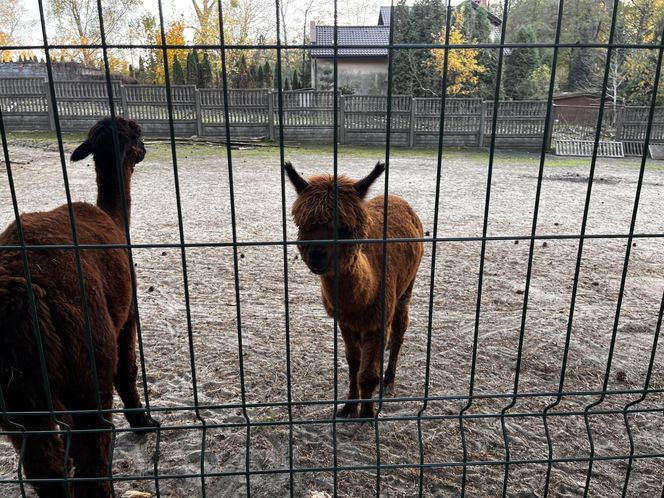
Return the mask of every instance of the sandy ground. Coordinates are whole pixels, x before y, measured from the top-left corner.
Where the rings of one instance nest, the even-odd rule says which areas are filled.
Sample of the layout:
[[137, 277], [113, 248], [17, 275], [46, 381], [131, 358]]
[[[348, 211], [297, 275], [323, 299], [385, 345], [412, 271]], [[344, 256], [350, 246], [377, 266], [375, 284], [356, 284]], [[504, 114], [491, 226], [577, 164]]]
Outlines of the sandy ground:
[[[420, 483], [420, 450], [427, 465], [421, 482], [425, 496], [459, 495], [464, 457], [460, 417], [470, 390], [481, 243], [476, 241], [439, 242], [434, 267], [428, 242], [413, 296], [411, 318], [397, 374], [396, 396], [383, 403], [378, 426], [339, 423], [333, 439], [332, 405], [305, 403], [333, 398], [336, 377], [340, 396], [345, 396], [347, 374], [342, 341], [338, 336], [338, 370], [334, 369], [335, 333], [320, 300], [318, 281], [298, 258], [294, 245], [287, 248], [290, 337], [286, 335], [283, 246], [248, 246], [238, 249], [239, 306], [236, 299], [232, 248], [200, 247], [186, 249], [190, 316], [186, 314], [182, 251], [163, 247], [134, 250], [138, 281], [138, 296], [149, 400], [163, 426], [159, 438], [118, 432], [113, 462], [118, 496], [131, 489], [155, 493], [155, 462], [162, 496], [219, 496], [259, 496], [287, 496], [290, 491], [289, 465], [295, 469], [292, 479], [294, 496], [325, 496], [334, 494], [334, 454], [338, 467], [366, 466], [362, 469], [337, 472], [338, 495], [351, 497], [386, 496], [417, 496]], [[467, 408], [463, 429], [468, 465], [464, 491], [470, 496], [500, 496], [505, 477], [506, 439], [510, 458], [507, 496], [543, 496], [549, 453], [542, 414], [558, 392], [579, 240], [551, 239], [535, 241], [530, 293], [521, 350], [519, 344], [529, 246], [528, 240], [487, 241], [473, 389], [478, 397]], [[608, 396], [598, 396], [604, 382], [626, 249], [625, 238], [588, 239], [585, 244], [569, 345], [563, 397], [547, 418], [554, 458], [549, 488], [550, 496], [580, 496], [585, 486], [590, 445], [582, 411], [591, 403], [602, 400], [588, 420], [597, 457], [629, 456], [630, 446], [622, 411], [640, 393], [614, 394], [644, 388], [664, 285], [664, 238], [634, 238], [608, 379]], [[190, 243], [226, 243], [232, 240], [229, 179], [225, 150], [216, 155], [187, 152], [177, 158], [184, 239]], [[234, 155], [233, 182], [239, 242], [282, 241], [282, 208], [278, 155], [239, 151]], [[628, 417], [636, 455], [661, 455], [634, 460], [627, 496], [658, 496], [662, 491], [664, 471], [664, 350], [661, 339], [647, 396]], [[488, 160], [456, 153], [443, 162], [438, 237], [475, 237], [482, 234]], [[138, 245], [180, 242], [172, 161], [150, 158], [137, 168], [133, 183], [132, 238]], [[494, 165], [488, 228], [489, 236], [529, 236], [537, 182], [537, 155], [499, 156]], [[589, 161], [563, 162], [550, 159], [544, 173], [537, 234], [546, 235], [579, 234], [586, 193]], [[628, 233], [638, 178], [638, 161], [598, 160], [586, 230], [590, 234]], [[15, 144], [10, 148], [21, 211], [46, 210], [65, 202], [59, 157], [55, 151]], [[389, 190], [408, 199], [421, 216], [428, 234], [433, 234], [436, 162], [432, 157], [395, 157], [390, 164]], [[661, 163], [652, 162], [645, 173], [635, 233], [663, 234], [664, 174]], [[589, 496], [620, 496], [626, 475], [627, 458], [595, 461]], [[73, 198], [95, 202], [94, 174], [90, 165], [68, 165]], [[289, 150], [297, 168], [307, 173], [331, 169], [330, 156]], [[17, 460], [5, 438], [0, 444], [0, 477], [15, 479]], [[341, 155], [339, 169], [357, 177], [371, 170], [373, 160]], [[3, 226], [13, 219], [4, 163], [0, 177], [0, 220]], [[430, 365], [429, 402], [400, 400], [425, 394], [427, 359]], [[0, 497], [19, 496], [18, 485], [0, 482]], [[434, 293], [430, 350], [427, 356], [430, 291]], [[287, 406], [289, 377], [294, 425], [289, 433]], [[518, 394], [532, 394], [512, 402], [520, 351]], [[295, 195], [287, 185], [286, 202], [289, 207]], [[115, 417], [119, 430], [128, 427], [122, 416]], [[287, 215], [288, 238], [297, 236]], [[372, 191], [379, 194], [385, 186], [382, 178]], [[378, 481], [375, 467], [378, 457], [383, 468]], [[268, 424], [246, 429], [246, 421]], [[498, 415], [504, 410], [505, 434]], [[250, 408], [239, 408], [243, 395]], [[240, 357], [245, 383], [240, 382]], [[213, 476], [198, 477], [202, 469]]]

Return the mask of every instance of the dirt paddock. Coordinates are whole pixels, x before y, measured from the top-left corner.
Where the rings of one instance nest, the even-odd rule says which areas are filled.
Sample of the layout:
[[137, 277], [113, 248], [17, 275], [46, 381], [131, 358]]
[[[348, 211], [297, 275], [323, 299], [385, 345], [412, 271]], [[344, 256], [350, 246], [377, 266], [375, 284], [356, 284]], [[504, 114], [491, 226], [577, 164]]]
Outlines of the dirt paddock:
[[[537, 182], [538, 155], [498, 155], [494, 163], [487, 235], [508, 238], [486, 242], [473, 386], [475, 398], [469, 405], [480, 261], [481, 241], [442, 241], [432, 268], [432, 243], [427, 243], [412, 301], [411, 318], [396, 378], [396, 397], [385, 400], [377, 426], [339, 422], [333, 439], [332, 405], [311, 403], [335, 398], [335, 333], [321, 303], [318, 280], [297, 256], [295, 245], [287, 248], [289, 338], [286, 334], [283, 245], [244, 245], [238, 248], [238, 304], [232, 248], [222, 244], [232, 242], [229, 178], [225, 150], [200, 147], [177, 150], [183, 234], [187, 243], [202, 244], [185, 250], [189, 297], [189, 315], [185, 301], [182, 252], [176, 247], [137, 248], [133, 252], [137, 270], [139, 307], [148, 397], [163, 427], [159, 435], [139, 437], [124, 431], [117, 432], [113, 461], [117, 497], [132, 489], [156, 494], [155, 467], [161, 496], [178, 497], [207, 496], [245, 496], [249, 485], [252, 496], [289, 496], [292, 464], [294, 496], [332, 496], [336, 452], [338, 495], [352, 497], [374, 496], [377, 491], [376, 464], [379, 457], [381, 496], [415, 496], [420, 490], [420, 451], [424, 457], [423, 488], [425, 496], [453, 496], [461, 493], [463, 459], [468, 462], [465, 491], [468, 496], [498, 496], [503, 492], [507, 440], [510, 461], [507, 496], [543, 496], [549, 456], [543, 413], [559, 389], [579, 240], [558, 236], [580, 234], [590, 160], [546, 160], [536, 234], [552, 238], [536, 239], [524, 335], [520, 335], [530, 241], [516, 238], [530, 235]], [[553, 453], [549, 496], [582, 496], [591, 448], [584, 416], [586, 406], [601, 400], [588, 418], [595, 456], [588, 496], [621, 496], [631, 446], [622, 411], [630, 403], [640, 399], [646, 380], [664, 288], [664, 238], [639, 236], [633, 240], [605, 396], [601, 398], [627, 248], [624, 238], [588, 238], [584, 245], [565, 372], [564, 395], [546, 417]], [[282, 241], [282, 206], [278, 150], [238, 151], [233, 156], [233, 181], [238, 241], [245, 243]], [[137, 167], [133, 182], [132, 235], [134, 244], [179, 244], [180, 238], [172, 161], [163, 149], [149, 148], [146, 161]], [[444, 157], [437, 233], [440, 238], [475, 237], [482, 235], [488, 164], [487, 154], [456, 152]], [[660, 496], [664, 477], [664, 349], [660, 339], [647, 395], [629, 418], [635, 456], [627, 496]], [[639, 173], [638, 160], [599, 160], [597, 164], [586, 229], [587, 234], [628, 234]], [[20, 211], [47, 210], [65, 201], [59, 156], [53, 148], [14, 142], [10, 147]], [[435, 155], [401, 153], [390, 159], [389, 190], [408, 199], [421, 216], [429, 237], [433, 232], [436, 174]], [[663, 234], [664, 171], [660, 162], [648, 162], [634, 233]], [[90, 164], [68, 165], [73, 199], [95, 201], [94, 173]], [[331, 153], [288, 148], [285, 155], [303, 172], [331, 171]], [[358, 178], [370, 170], [377, 158], [342, 150], [338, 169]], [[5, 437], [0, 441], [0, 478], [15, 479], [18, 460]], [[14, 217], [4, 163], [0, 175], [0, 222], [4, 228]], [[337, 379], [340, 398], [347, 390], [347, 368], [339, 335]], [[20, 496], [18, 484], [0, 483], [0, 497]], [[429, 292], [434, 293], [429, 352]], [[287, 214], [288, 239], [296, 238], [295, 227]], [[289, 431], [289, 379], [294, 423]], [[512, 400], [519, 360], [517, 392], [529, 395]], [[289, 209], [295, 193], [286, 185], [286, 204]], [[123, 416], [115, 415], [118, 430], [128, 428]], [[432, 401], [398, 399], [423, 397], [426, 386]], [[371, 193], [382, 193], [385, 181], [381, 178]], [[462, 411], [465, 454], [459, 415]]]

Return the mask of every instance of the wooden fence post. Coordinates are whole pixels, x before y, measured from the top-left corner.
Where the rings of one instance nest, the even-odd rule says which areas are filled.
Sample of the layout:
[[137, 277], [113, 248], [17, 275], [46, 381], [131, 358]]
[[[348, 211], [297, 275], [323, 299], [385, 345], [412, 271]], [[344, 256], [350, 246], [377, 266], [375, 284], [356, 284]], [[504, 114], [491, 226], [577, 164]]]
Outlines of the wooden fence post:
[[485, 118], [487, 109], [487, 105], [485, 101], [481, 102], [480, 110], [479, 125], [477, 145], [479, 147], [483, 147], [484, 145]]
[[409, 145], [412, 149], [415, 144], [415, 135], [416, 113], [416, 98], [412, 96], [411, 101], [410, 117], [409, 138]]
[[339, 128], [339, 143], [343, 145], [346, 141], [346, 136], [345, 113], [345, 99], [344, 95], [339, 95]]
[[548, 133], [546, 139], [546, 150], [550, 150], [552, 146], [552, 140], [556, 118], [556, 105], [552, 103], [552, 108], [550, 114]]
[[123, 112], [123, 116], [127, 119], [130, 119], [129, 109], [128, 104], [128, 100], [127, 89], [124, 84], [120, 81], [120, 94], [121, 104]]
[[196, 118], [197, 134], [200, 138], [204, 135], [203, 128], [202, 114], [201, 97], [200, 90], [196, 87], [194, 91], [195, 108]]
[[268, 89], [267, 96], [268, 102], [267, 100], [268, 108], [268, 133], [270, 140], [276, 140], [275, 132], [274, 113], [274, 102], [273, 93], [272, 89]]
[[50, 91], [49, 86], [47, 81], [44, 81], [43, 86], [42, 86], [47, 105], [47, 110], [49, 117], [49, 125], [51, 131], [55, 131], [56, 127], [55, 126], [55, 104], [53, 101]]
[[623, 137], [624, 122], [625, 106], [620, 106], [616, 108], [615, 125], [615, 141], [622, 141]]

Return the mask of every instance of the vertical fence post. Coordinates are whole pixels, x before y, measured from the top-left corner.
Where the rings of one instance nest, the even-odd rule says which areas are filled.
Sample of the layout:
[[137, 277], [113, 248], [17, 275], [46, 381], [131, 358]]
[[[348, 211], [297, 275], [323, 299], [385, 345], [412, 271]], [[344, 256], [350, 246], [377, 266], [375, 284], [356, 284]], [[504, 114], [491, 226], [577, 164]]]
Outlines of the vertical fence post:
[[130, 119], [128, 101], [127, 89], [124, 84], [120, 81], [120, 95], [122, 110], [122, 114], [126, 119]]
[[346, 141], [345, 110], [345, 99], [344, 95], [339, 95], [338, 103], [339, 109], [338, 108], [339, 114], [339, 143], [343, 145]]
[[195, 88], [194, 93], [195, 107], [197, 134], [200, 138], [204, 135], [203, 130], [202, 111], [200, 90], [197, 88]]
[[417, 99], [414, 97], [412, 97], [411, 100], [410, 118], [409, 137], [409, 147], [413, 148], [415, 144], [416, 112], [416, 107]]
[[555, 125], [556, 121], [556, 105], [552, 103], [552, 107], [550, 115], [550, 119], [548, 131], [548, 134], [546, 138], [546, 147], [549, 151], [552, 146], [552, 139]]
[[623, 135], [625, 107], [621, 105], [621, 106], [617, 107], [615, 113], [616, 113], [615, 118], [615, 141], [622, 141]]
[[274, 115], [274, 102], [273, 93], [272, 89], [268, 89], [267, 96], [268, 120], [268, 135], [271, 140], [276, 140], [275, 130]]
[[487, 103], [484, 101], [481, 102], [480, 110], [479, 125], [478, 136], [477, 141], [478, 147], [483, 147], [484, 145], [485, 115], [486, 117]]
[[50, 131], [55, 131], [55, 115], [54, 108], [55, 104], [52, 99], [49, 89], [48, 82], [44, 81], [42, 86], [42, 90], [47, 104], [47, 110], [49, 118], [49, 123]]

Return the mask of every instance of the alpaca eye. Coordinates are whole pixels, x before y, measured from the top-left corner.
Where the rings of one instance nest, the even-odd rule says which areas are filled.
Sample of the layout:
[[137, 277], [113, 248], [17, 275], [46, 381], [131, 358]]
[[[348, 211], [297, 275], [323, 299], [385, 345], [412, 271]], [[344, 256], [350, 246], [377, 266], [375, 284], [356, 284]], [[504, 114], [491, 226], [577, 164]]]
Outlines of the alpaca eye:
[[342, 239], [346, 239], [350, 238], [351, 234], [350, 228], [346, 227], [339, 227], [338, 230], [338, 237]]

